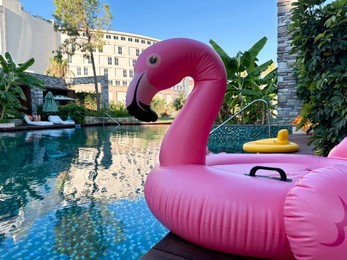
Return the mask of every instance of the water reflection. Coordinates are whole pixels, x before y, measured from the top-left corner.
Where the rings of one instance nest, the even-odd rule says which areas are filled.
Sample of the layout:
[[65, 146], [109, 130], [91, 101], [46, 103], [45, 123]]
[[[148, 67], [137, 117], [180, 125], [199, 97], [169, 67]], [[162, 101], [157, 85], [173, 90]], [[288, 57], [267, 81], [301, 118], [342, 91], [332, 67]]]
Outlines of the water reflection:
[[[77, 154], [72, 161], [69, 169], [63, 179], [63, 193], [66, 200], [69, 200], [82, 202], [89, 201], [91, 197], [101, 199], [128, 199], [143, 194], [143, 189], [145, 178], [149, 172], [158, 161], [158, 157], [161, 139], [166, 127], [155, 128], [147, 127], [143, 127], [141, 132], [133, 131], [133, 128], [120, 129], [115, 132], [105, 131], [94, 131], [91, 129], [86, 129], [87, 133], [87, 145], [78, 147], [75, 152]], [[149, 140], [146, 135], [156, 136], [156, 138]]]
[[[36, 131], [5, 134], [0, 134], [0, 148], [3, 153], [0, 159], [0, 246], [8, 250], [10, 256], [11, 250], [16, 251], [20, 256], [21, 248], [15, 247], [13, 243], [24, 243], [26, 248], [31, 242], [27, 235], [34, 231], [35, 224], [41, 220], [47, 221], [45, 235], [53, 233], [54, 242], [51, 248], [56, 254], [70, 255], [96, 259], [107, 252], [107, 249], [128, 239], [130, 230], [124, 233], [124, 229], [128, 224], [124, 217], [119, 217], [111, 206], [118, 201], [132, 201], [143, 195], [143, 188], [145, 179], [148, 173], [158, 161], [158, 157], [161, 141], [168, 126], [153, 127], [145, 126], [136, 127], [98, 127], [74, 129]], [[139, 224], [135, 224], [134, 228], [138, 228]]]

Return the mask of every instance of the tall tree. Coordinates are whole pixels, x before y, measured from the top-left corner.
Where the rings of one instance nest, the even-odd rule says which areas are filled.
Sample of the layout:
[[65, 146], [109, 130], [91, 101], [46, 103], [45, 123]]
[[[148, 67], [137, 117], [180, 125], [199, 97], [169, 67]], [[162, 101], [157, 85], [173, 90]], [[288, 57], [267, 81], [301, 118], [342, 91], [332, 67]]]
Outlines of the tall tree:
[[99, 112], [100, 108], [100, 98], [98, 90], [97, 76], [93, 52], [95, 48], [101, 49], [104, 44], [103, 35], [104, 35], [103, 30], [108, 30], [111, 24], [110, 22], [112, 18], [109, 5], [105, 4], [100, 4], [99, 0], [54, 0], [55, 10], [53, 15], [56, 21], [55, 26], [56, 30], [60, 31], [68, 36], [61, 45], [61, 51], [71, 56], [77, 50], [81, 51], [85, 57], [90, 58], [93, 70], [96, 97], [97, 109]]

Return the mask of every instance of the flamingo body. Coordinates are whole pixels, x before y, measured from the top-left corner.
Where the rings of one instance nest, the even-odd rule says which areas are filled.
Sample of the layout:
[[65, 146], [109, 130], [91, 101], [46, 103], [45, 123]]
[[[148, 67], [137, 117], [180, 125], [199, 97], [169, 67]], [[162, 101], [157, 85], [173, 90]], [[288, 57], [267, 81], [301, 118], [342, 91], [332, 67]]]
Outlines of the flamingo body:
[[140, 56], [135, 66], [135, 75], [127, 93], [127, 106], [130, 113], [144, 121], [155, 121], [157, 117], [150, 107], [151, 100], [156, 93], [177, 84], [183, 77], [190, 76], [194, 79], [195, 85], [184, 106], [168, 130], [162, 143], [160, 154], [160, 164], [150, 172], [145, 185], [145, 196], [148, 206], [159, 221], [174, 233], [188, 240], [205, 247], [224, 252], [261, 258], [280, 259], [338, 259], [347, 253], [346, 229], [347, 223], [347, 155], [343, 153], [346, 149], [347, 142], [342, 142], [329, 158], [304, 155], [264, 154], [225, 154], [205, 155], [208, 135], [223, 100], [226, 84], [226, 74], [222, 61], [212, 48], [199, 42], [188, 39], [170, 39], [156, 44], [146, 49]]

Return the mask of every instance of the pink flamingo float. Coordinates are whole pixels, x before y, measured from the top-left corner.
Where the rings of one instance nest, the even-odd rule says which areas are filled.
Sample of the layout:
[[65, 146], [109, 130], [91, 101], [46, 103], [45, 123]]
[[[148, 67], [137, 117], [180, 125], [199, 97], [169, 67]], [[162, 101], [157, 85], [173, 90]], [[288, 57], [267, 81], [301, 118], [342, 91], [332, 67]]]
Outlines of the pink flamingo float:
[[186, 76], [190, 76], [194, 79], [195, 85], [184, 106], [168, 130], [162, 143], [160, 154], [160, 164], [150, 172], [145, 185], [145, 198], [150, 209], [159, 221], [170, 230], [185, 239], [205, 247], [223, 252], [260, 258], [281, 259], [347, 259], [347, 137], [327, 157], [293, 154], [215, 154], [206, 156], [206, 147], [209, 134], [224, 97], [226, 86], [226, 75], [224, 65], [215, 51], [205, 44], [189, 39], [169, 39], [149, 47], [139, 57], [135, 67], [135, 74], [127, 94], [127, 106], [130, 114], [143, 121], [155, 121], [157, 117], [150, 107], [153, 96], [161, 90], [169, 88], [180, 82]]

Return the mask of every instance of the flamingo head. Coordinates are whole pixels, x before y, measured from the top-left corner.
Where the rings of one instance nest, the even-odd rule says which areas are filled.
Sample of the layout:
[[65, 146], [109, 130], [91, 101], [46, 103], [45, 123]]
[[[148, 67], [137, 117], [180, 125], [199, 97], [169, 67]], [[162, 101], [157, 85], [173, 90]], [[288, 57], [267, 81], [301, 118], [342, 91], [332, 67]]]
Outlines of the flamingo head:
[[[176, 38], [162, 41], [149, 47], [139, 56], [134, 69], [134, 77], [128, 89], [126, 97], [126, 104], [129, 114], [142, 121], [151, 122], [157, 121], [158, 115], [151, 109], [150, 104], [155, 94], [162, 90], [167, 89], [179, 83], [185, 76], [192, 76], [197, 61], [196, 57], [200, 55], [201, 57], [201, 51], [202, 43], [193, 40], [181, 38]], [[201, 49], [199, 54], [197, 50]], [[206, 48], [205, 45], [202, 49]]]

